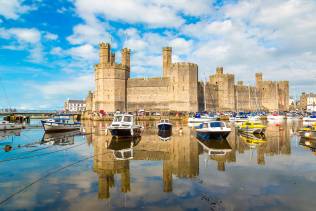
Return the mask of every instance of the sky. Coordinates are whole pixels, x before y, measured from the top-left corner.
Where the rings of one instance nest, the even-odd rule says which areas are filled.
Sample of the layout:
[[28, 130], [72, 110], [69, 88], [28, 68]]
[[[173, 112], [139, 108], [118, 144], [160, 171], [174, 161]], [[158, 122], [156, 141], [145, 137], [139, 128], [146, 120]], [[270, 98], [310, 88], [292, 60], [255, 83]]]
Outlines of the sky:
[[216, 66], [224, 66], [224, 72], [235, 74], [235, 80], [243, 80], [245, 84], [253, 85], [255, 81], [255, 72], [262, 72], [266, 80], [290, 80], [290, 94], [294, 97], [298, 97], [302, 91], [309, 92], [316, 92], [316, 6], [316, 0], [254, 0], [248, 1], [226, 0], [118, 0], [0, 0], [0, 108], [37, 109], [61, 109], [66, 99], [85, 99], [89, 90], [94, 90], [94, 65], [98, 63], [98, 46], [100, 42], [110, 42], [118, 63], [120, 60], [120, 48], [127, 47], [131, 49], [131, 77], [143, 77], [162, 76], [162, 60], [161, 55], [162, 47], [169, 46], [173, 47], [173, 61], [187, 61], [199, 64], [199, 80], [205, 80], [209, 75], [214, 74]]

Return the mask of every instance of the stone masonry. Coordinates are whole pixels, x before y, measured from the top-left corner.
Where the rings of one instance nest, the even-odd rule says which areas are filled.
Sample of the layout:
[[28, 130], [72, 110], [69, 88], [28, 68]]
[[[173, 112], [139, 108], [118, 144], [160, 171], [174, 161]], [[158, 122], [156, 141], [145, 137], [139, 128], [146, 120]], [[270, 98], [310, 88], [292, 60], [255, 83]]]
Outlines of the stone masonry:
[[86, 99], [86, 112], [114, 112], [118, 110], [132, 112], [137, 110], [156, 111], [179, 111], [186, 112], [209, 111], [255, 111], [259, 110], [276, 111], [286, 111], [289, 107], [288, 103], [289, 99], [289, 85], [288, 81], [263, 81], [261, 73], [256, 73], [256, 86], [245, 86], [241, 80], [236, 85], [234, 75], [225, 73], [222, 67], [218, 67], [215, 74], [210, 76], [207, 82], [202, 82], [198, 81], [198, 65], [193, 63], [185, 62], [172, 63], [172, 47], [166, 47], [162, 49], [162, 58], [163, 73], [162, 77], [146, 78], [130, 78], [131, 67], [130, 66], [130, 49], [125, 48], [121, 50], [121, 64], [115, 63], [115, 54], [111, 52], [111, 46], [107, 43], [101, 43], [100, 46], [99, 64], [95, 65], [95, 91], [89, 93]]

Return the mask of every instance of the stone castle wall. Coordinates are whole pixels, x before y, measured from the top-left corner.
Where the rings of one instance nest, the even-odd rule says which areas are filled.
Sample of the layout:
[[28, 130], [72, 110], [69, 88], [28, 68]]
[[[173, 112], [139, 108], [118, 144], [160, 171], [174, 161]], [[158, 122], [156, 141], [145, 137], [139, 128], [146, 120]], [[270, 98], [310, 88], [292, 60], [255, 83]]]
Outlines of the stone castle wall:
[[169, 78], [162, 78], [158, 77], [158, 78], [128, 79], [127, 84], [127, 111], [136, 111], [142, 109], [156, 111], [169, 110], [170, 86], [169, 86], [170, 82]]
[[94, 93], [90, 93], [86, 100], [87, 107], [87, 111], [97, 111], [114, 112], [118, 110], [133, 112], [137, 110], [143, 109], [147, 111], [182, 111], [186, 112], [209, 111], [250, 111], [265, 110], [274, 111], [278, 110], [285, 111], [289, 109], [289, 85], [288, 81], [263, 81], [261, 72], [256, 74], [256, 86], [246, 86], [241, 82], [235, 83], [235, 75], [224, 73], [223, 67], [218, 67], [215, 74], [210, 76], [208, 82], [198, 82], [198, 67], [195, 63], [184, 62], [172, 63], [172, 49], [168, 47], [163, 48], [162, 55], [163, 77], [149, 78], [130, 78], [130, 50], [126, 48], [121, 50], [121, 64], [115, 63], [115, 54], [111, 52], [111, 48], [110, 44], [100, 43], [100, 59], [99, 64], [95, 65], [95, 89]]

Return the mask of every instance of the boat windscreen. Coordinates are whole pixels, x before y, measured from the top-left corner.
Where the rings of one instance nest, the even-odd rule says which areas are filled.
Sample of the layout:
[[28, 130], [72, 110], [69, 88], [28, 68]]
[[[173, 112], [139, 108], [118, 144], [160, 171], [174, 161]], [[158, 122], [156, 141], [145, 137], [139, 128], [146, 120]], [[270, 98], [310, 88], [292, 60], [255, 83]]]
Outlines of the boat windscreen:
[[113, 121], [116, 122], [121, 122], [122, 118], [122, 116], [115, 116]]
[[212, 127], [225, 127], [225, 124], [222, 122], [211, 122], [210, 125]]
[[124, 120], [122, 121], [127, 122], [132, 122], [132, 117], [130, 116], [124, 116]]

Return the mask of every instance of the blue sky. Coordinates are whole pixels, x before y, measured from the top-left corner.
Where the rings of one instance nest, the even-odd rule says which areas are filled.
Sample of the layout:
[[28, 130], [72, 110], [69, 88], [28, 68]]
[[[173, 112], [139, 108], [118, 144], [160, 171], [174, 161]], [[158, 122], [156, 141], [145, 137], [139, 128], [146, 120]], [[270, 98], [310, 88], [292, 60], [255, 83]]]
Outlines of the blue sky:
[[315, 91], [316, 61], [316, 1], [291, 0], [285, 1], [278, 0], [250, 1], [174, 0], [127, 0], [123, 1], [101, 0], [0, 0], [0, 107], [11, 107], [27, 109], [60, 109], [67, 98], [82, 99], [87, 95], [88, 90], [94, 90], [93, 73], [93, 66], [98, 60], [98, 45], [100, 41], [111, 42], [119, 63], [119, 52], [122, 47], [132, 48], [132, 77], [161, 76], [161, 49], [165, 46], [173, 46], [173, 61], [189, 61], [199, 64], [199, 77], [204, 80], [207, 76], [214, 73], [216, 66], [223, 66], [225, 72], [234, 73], [237, 80], [253, 85], [255, 72], [262, 71], [266, 80], [290, 80], [291, 95], [298, 95], [302, 91]]

